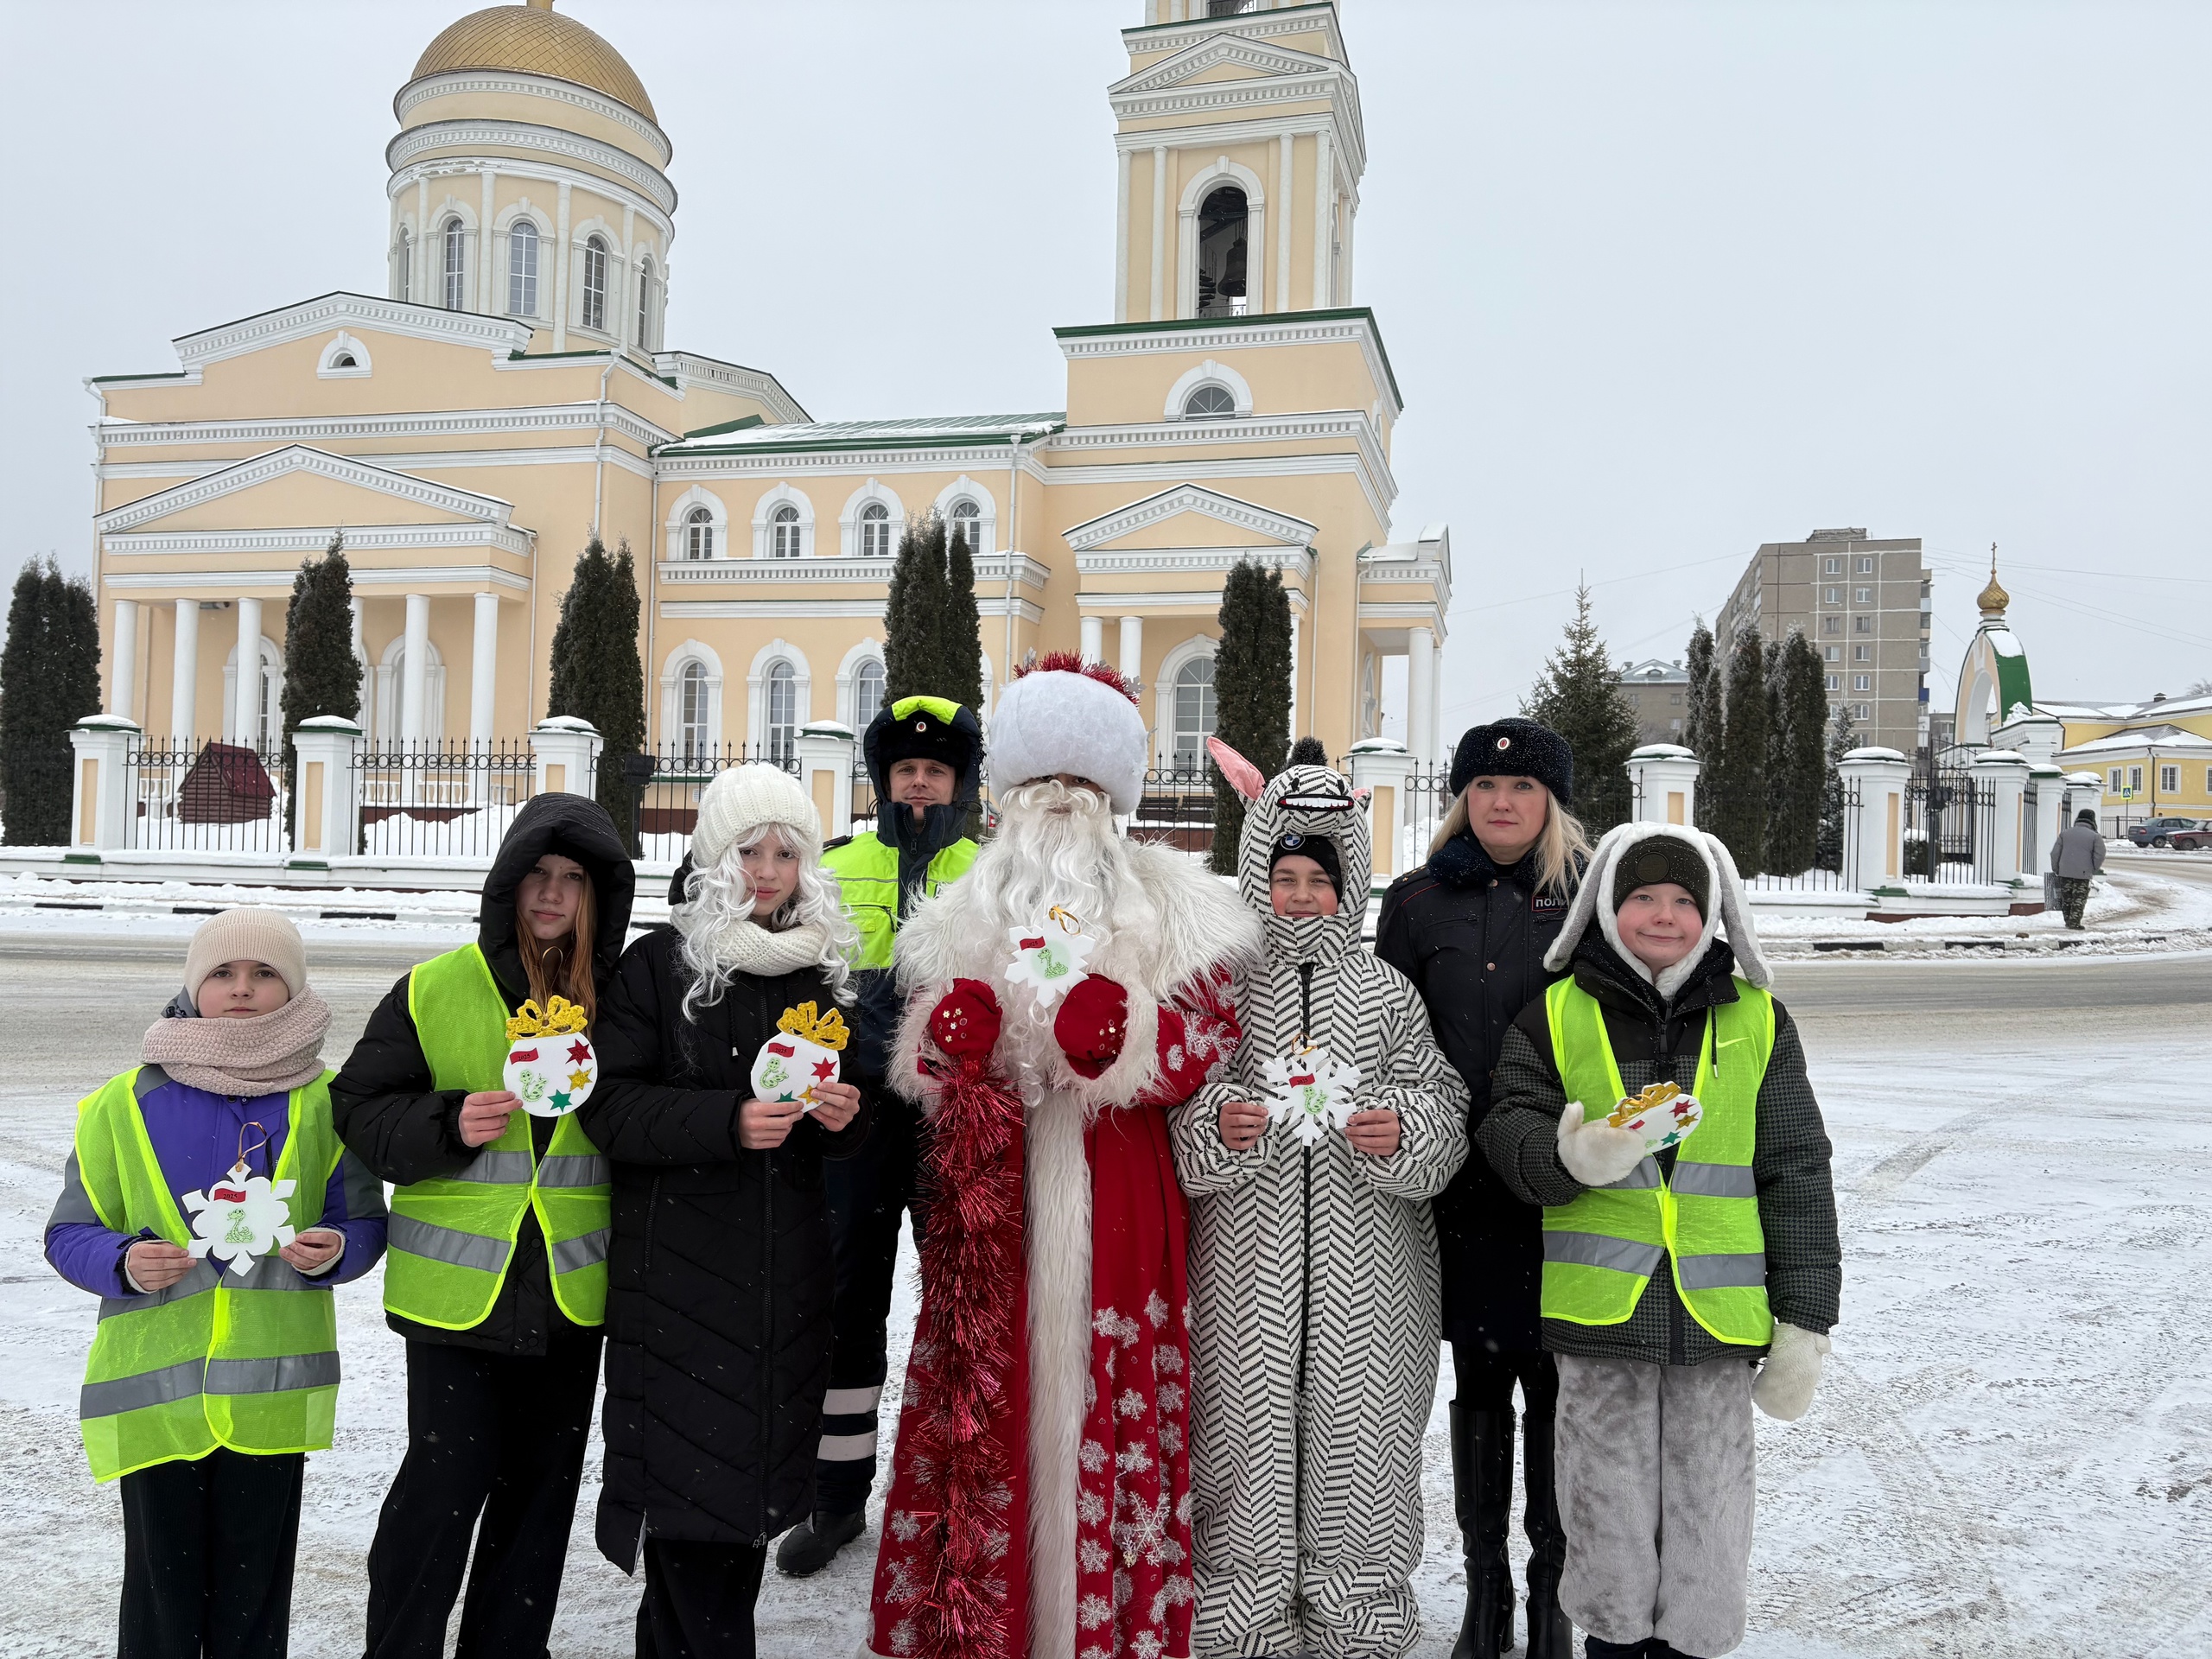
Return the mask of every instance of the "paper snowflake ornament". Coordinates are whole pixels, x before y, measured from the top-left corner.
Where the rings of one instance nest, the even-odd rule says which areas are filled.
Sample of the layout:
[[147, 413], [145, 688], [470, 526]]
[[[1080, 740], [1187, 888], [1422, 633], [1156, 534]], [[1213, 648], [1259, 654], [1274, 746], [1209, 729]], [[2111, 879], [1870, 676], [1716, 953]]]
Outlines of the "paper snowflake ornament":
[[503, 1086], [518, 1098], [526, 1112], [537, 1116], [559, 1117], [583, 1104], [595, 1084], [598, 1066], [595, 1053], [586, 1033], [584, 1010], [556, 995], [543, 1011], [531, 1000], [505, 1022], [509, 1049], [503, 1070]]
[[1613, 1127], [1628, 1128], [1643, 1137], [1647, 1156], [1679, 1144], [1700, 1125], [1703, 1108], [1698, 1099], [1670, 1081], [1652, 1084], [1636, 1096], [1622, 1099], [1605, 1121]]
[[1097, 945], [1095, 938], [1082, 931], [1082, 923], [1071, 912], [1054, 906], [1045, 921], [1032, 928], [1014, 928], [1007, 931], [1014, 957], [1003, 972], [1009, 984], [1030, 987], [1038, 1008], [1046, 1009], [1089, 976], [1084, 964]]
[[751, 1078], [755, 1097], [764, 1101], [801, 1103], [804, 1110], [812, 1111], [821, 1103], [814, 1090], [821, 1083], [838, 1081], [841, 1074], [841, 1052], [850, 1037], [838, 1008], [817, 1015], [816, 1003], [810, 1001], [785, 1010], [779, 1020], [779, 1034], [764, 1044], [754, 1059]]
[[211, 1255], [226, 1262], [231, 1271], [243, 1277], [252, 1270], [256, 1257], [273, 1254], [292, 1242], [296, 1235], [286, 1202], [296, 1186], [291, 1179], [272, 1182], [266, 1177], [249, 1174], [243, 1160], [207, 1191], [184, 1193], [180, 1203], [191, 1215], [195, 1238], [186, 1247], [190, 1256], [204, 1260]]
[[1356, 1109], [1353, 1099], [1363, 1075], [1358, 1066], [1338, 1062], [1325, 1046], [1317, 1046], [1268, 1060], [1263, 1069], [1264, 1103], [1273, 1122], [1286, 1122], [1302, 1145], [1315, 1145], [1329, 1128], [1342, 1131]]

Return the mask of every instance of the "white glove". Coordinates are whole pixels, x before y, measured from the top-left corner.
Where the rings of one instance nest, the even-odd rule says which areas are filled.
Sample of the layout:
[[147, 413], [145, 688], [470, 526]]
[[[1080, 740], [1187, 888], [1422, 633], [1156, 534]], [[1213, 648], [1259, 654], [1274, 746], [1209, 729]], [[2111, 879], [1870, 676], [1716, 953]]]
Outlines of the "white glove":
[[1559, 1157], [1570, 1175], [1586, 1187], [1610, 1186], [1630, 1173], [1645, 1157], [1643, 1138], [1633, 1130], [1611, 1126], [1602, 1117], [1585, 1122], [1583, 1104], [1569, 1101], [1562, 1116], [1558, 1135]]
[[1802, 1417], [1811, 1405], [1825, 1356], [1832, 1350], [1829, 1337], [1815, 1334], [1785, 1322], [1777, 1321], [1770, 1352], [1755, 1379], [1752, 1390], [1754, 1403], [1768, 1416], [1780, 1421], [1794, 1421]]

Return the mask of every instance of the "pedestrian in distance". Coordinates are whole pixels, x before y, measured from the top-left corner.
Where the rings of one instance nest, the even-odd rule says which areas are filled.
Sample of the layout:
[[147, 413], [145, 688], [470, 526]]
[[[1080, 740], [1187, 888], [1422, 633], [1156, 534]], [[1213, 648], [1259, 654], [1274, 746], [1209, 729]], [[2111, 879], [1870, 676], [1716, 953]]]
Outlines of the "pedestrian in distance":
[[1239, 1003], [1245, 1039], [1235, 1058], [1171, 1118], [1179, 1176], [1191, 1200], [1192, 1456], [1197, 1609], [1192, 1650], [1198, 1654], [1404, 1654], [1419, 1637], [1421, 1619], [1409, 1576], [1422, 1557], [1421, 1444], [1434, 1393], [1440, 1313], [1438, 1255], [1430, 1203], [1466, 1158], [1465, 1085], [1436, 1045], [1417, 992], [1361, 945], [1371, 860], [1365, 806], [1309, 738], [1271, 783], [1226, 745], [1210, 745], [1223, 773], [1249, 802], [1239, 846], [1239, 891], [1266, 929], [1266, 966], [1250, 976]]
[[645, 1567], [636, 1640], [639, 1659], [751, 1659], [754, 1608], [770, 1540], [811, 1510], [823, 1404], [830, 1373], [834, 1277], [824, 1161], [851, 1154], [866, 1138], [860, 1087], [837, 1076], [855, 932], [819, 865], [820, 820], [803, 787], [778, 766], [752, 765], [721, 772], [702, 795], [688, 871], [672, 898], [672, 926], [653, 928], [628, 950], [605, 999], [599, 1035], [606, 1079], [579, 1112], [613, 1164], [613, 1212], [604, 1475], [596, 1526], [600, 1551], [627, 1574]]
[[2050, 849], [2050, 867], [2056, 875], [2065, 925], [2071, 931], [2082, 931], [2084, 909], [2091, 891], [2093, 877], [2103, 873], [2107, 848], [2094, 810], [2081, 809], [2073, 825], [2063, 830]]
[[[1421, 866], [1395, 880], [1382, 899], [1375, 953], [1410, 980], [1426, 1004], [1436, 1039], [1466, 1085], [1471, 1140], [1491, 1112], [1499, 1046], [1513, 1018], [1558, 976], [1543, 963], [1573, 901], [1590, 848], [1573, 812], [1573, 756], [1566, 741], [1541, 723], [1516, 717], [1470, 728], [1456, 746], [1448, 782], [1454, 801]], [[1442, 1265], [1444, 1337], [1452, 1344], [1456, 1395], [1450, 1409], [1454, 1501], [1466, 1562], [1467, 1603], [1452, 1659], [1495, 1659], [1515, 1646], [1513, 1587], [1508, 1561], [1516, 1433], [1514, 1389], [1521, 1391], [1529, 1659], [1566, 1659], [1573, 1633], [1556, 1600], [1567, 1548], [1554, 1493], [1552, 1427], [1558, 1374], [1541, 1339], [1541, 1210], [1516, 1196], [1480, 1156], [1471, 1156], [1433, 1204]]]
[[45, 1231], [46, 1257], [64, 1279], [102, 1298], [80, 1402], [82, 1438], [96, 1481], [119, 1480], [125, 1545], [118, 1653], [130, 1659], [277, 1659], [286, 1652], [305, 1454], [331, 1446], [340, 1372], [333, 1287], [368, 1273], [385, 1248], [382, 1185], [339, 1143], [321, 1051], [331, 1012], [307, 983], [305, 950], [294, 924], [275, 910], [245, 907], [221, 912], [198, 928], [187, 951], [183, 988], [144, 1036], [141, 1060], [82, 1102], [61, 1196]]
[[785, 1535], [776, 1555], [779, 1570], [798, 1577], [818, 1571], [865, 1530], [865, 1510], [877, 1465], [878, 1413], [887, 1370], [887, 1325], [902, 1214], [910, 1215], [918, 1244], [925, 1225], [919, 1195], [921, 1114], [902, 1094], [884, 1086], [886, 1059], [900, 1012], [891, 963], [900, 930], [914, 907], [967, 873], [979, 849], [966, 832], [975, 810], [982, 753], [981, 728], [972, 711], [943, 698], [912, 696], [878, 709], [865, 732], [861, 752], [879, 803], [874, 828], [830, 842], [821, 856], [859, 933], [853, 1043], [845, 1074], [866, 1093], [870, 1133], [856, 1154], [829, 1164], [826, 1175], [836, 1270], [835, 1338], [818, 1459], [815, 1511]]
[[586, 797], [551, 792], [529, 800], [505, 833], [482, 889], [477, 941], [414, 968], [378, 1006], [332, 1090], [339, 1133], [375, 1175], [395, 1185], [384, 1302], [390, 1327], [406, 1340], [409, 1448], [385, 1498], [368, 1559], [368, 1659], [441, 1659], [454, 1603], [468, 1575], [456, 1649], [461, 1659], [543, 1656], [559, 1594], [598, 1374], [606, 1293], [608, 1171], [575, 1116], [529, 1112], [505, 1082], [510, 1020], [546, 1014], [559, 998], [592, 1021], [626, 936], [635, 870], [609, 814]]
[[1500, 1048], [1491, 1110], [1478, 1131], [1480, 1148], [1519, 1197], [1545, 1205], [1541, 1306], [1545, 1344], [1559, 1357], [1556, 1487], [1568, 1543], [1560, 1605], [1586, 1634], [1586, 1659], [1719, 1659], [1743, 1640], [1756, 1487], [1751, 1407], [1786, 1422], [1809, 1408], [1839, 1306], [1841, 1278], [1827, 1141], [1794, 1022], [1771, 992], [1734, 863], [1719, 839], [1692, 829], [1643, 822], [1618, 826], [1602, 840], [1546, 966], [1571, 971], [1516, 1018]]

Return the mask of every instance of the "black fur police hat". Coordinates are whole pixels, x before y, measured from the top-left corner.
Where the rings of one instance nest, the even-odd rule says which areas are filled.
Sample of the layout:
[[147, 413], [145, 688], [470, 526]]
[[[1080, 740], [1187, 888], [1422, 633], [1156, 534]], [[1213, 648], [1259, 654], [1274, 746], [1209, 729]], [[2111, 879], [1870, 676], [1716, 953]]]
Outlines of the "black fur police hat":
[[1461, 737], [1454, 753], [1448, 781], [1451, 792], [1456, 798], [1475, 778], [1484, 776], [1529, 777], [1542, 784], [1563, 807], [1573, 805], [1573, 756], [1567, 741], [1547, 727], [1525, 718], [1510, 717], [1471, 728]]

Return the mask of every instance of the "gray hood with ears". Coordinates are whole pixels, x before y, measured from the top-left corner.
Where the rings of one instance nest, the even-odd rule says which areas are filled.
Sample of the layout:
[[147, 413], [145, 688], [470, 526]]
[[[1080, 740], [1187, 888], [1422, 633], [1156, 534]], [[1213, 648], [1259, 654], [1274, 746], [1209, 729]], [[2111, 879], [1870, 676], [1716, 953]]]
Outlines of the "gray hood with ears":
[[[1544, 958], [1544, 967], [1554, 972], [1565, 970], [1594, 915], [1609, 945], [1631, 969], [1650, 982], [1663, 997], [1671, 997], [1685, 983], [1718, 931], [1732, 945], [1739, 975], [1759, 989], [1771, 986], [1772, 974], [1760, 950], [1746, 902], [1743, 881], [1726, 845], [1709, 833], [1674, 824], [1643, 822], [1617, 825], [1599, 842], [1562, 929]], [[1707, 865], [1713, 895], [1696, 946], [1681, 960], [1656, 976], [1622, 945], [1611, 899], [1613, 879], [1626, 849], [1662, 835], [1683, 842], [1697, 851]]]
[[[1350, 779], [1326, 766], [1294, 765], [1268, 783], [1246, 810], [1239, 846], [1238, 881], [1240, 897], [1262, 918], [1269, 946], [1310, 957], [1358, 947], [1371, 887], [1371, 833], [1363, 802], [1353, 795]], [[1270, 855], [1277, 839], [1292, 833], [1332, 841], [1340, 861], [1340, 910], [1335, 917], [1294, 918], [1274, 916], [1269, 895]]]

